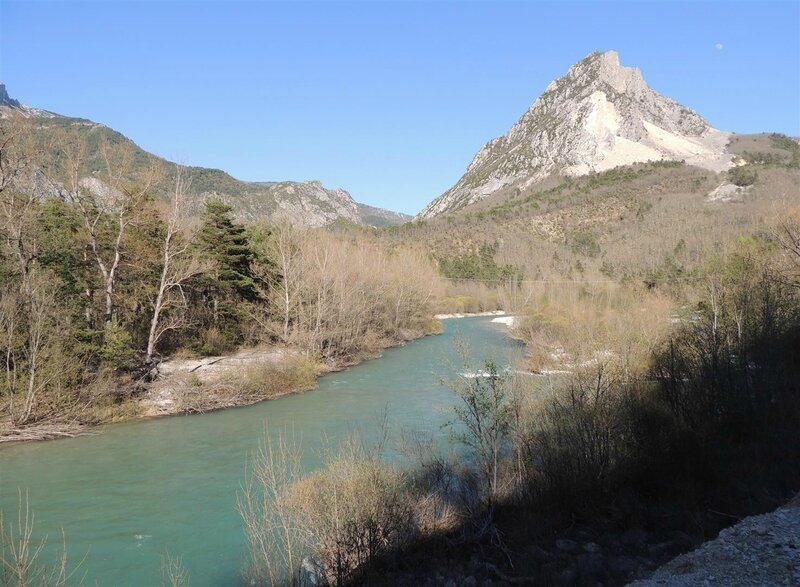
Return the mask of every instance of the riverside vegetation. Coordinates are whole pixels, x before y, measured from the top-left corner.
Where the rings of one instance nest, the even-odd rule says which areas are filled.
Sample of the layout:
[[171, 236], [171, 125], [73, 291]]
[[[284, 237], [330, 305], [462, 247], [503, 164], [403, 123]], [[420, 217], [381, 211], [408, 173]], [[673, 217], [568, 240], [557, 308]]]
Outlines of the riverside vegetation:
[[[230, 207], [218, 200], [208, 200], [200, 218], [190, 218], [186, 212], [192, 186], [179, 165], [166, 174], [160, 167], [142, 167], [128, 144], [100, 141], [98, 145], [57, 134], [45, 139], [31, 131], [31, 121], [20, 118], [2, 126], [0, 140], [0, 230], [2, 234], [0, 324], [3, 370], [0, 386], [0, 439], [33, 439], [74, 434], [81, 426], [132, 417], [140, 411], [139, 401], [163, 357], [220, 355], [244, 346], [268, 345], [288, 348], [305, 358], [252, 367], [248, 380], [216, 390], [217, 395], [229, 388], [239, 401], [252, 402], [294, 389], [309, 388], [319, 373], [373, 356], [385, 347], [438, 330], [431, 317], [443, 283], [431, 259], [414, 247], [389, 248], [368, 235], [348, 236], [263, 222], [245, 226], [233, 220]], [[202, 393], [191, 404], [193, 412], [226, 403], [218, 397], [205, 403]], [[97, 193], [90, 189], [95, 179], [107, 187]], [[155, 192], [170, 194], [168, 199], [153, 197]]]
[[[462, 404], [453, 414], [454, 455], [443, 455], [422, 438], [408, 443], [405, 460], [387, 460], [385, 442], [372, 446], [354, 438], [328, 451], [323, 469], [304, 476], [299, 469], [300, 447], [289, 434], [256, 450], [238, 501], [248, 545], [244, 575], [250, 584], [437, 584], [622, 584], [747, 514], [772, 508], [800, 486], [800, 392], [797, 388], [800, 340], [800, 223], [781, 195], [797, 188], [795, 158], [746, 155], [754, 173], [733, 172], [730, 181], [750, 184], [754, 197], [737, 204], [708, 203], [701, 196], [721, 178], [682, 164], [643, 164], [560, 182], [452, 216], [374, 232], [357, 227], [305, 231], [281, 224], [238, 225], [224, 204], [212, 200], [194, 224], [183, 217], [181, 204], [189, 190], [179, 169], [169, 178], [139, 173], [130, 180], [124, 151], [101, 147], [103, 178], [115, 191], [100, 199], [80, 185], [88, 150], [60, 144], [56, 163], [44, 154], [55, 152], [19, 130], [7, 136], [2, 151], [3, 259], [4, 415], [14, 435], [47, 424], [83, 424], [118, 418], [135, 411], [140, 386], [163, 354], [222, 354], [243, 345], [279, 344], [300, 350], [302, 373], [315, 372], [317, 363], [347, 364], [395, 342], [435, 330], [430, 317], [435, 310], [471, 311], [504, 307], [518, 318], [513, 334], [528, 343], [527, 374], [501, 371], [492, 362], [464, 369], [486, 375], [449, 382]], [[69, 583], [66, 572], [38, 568], [27, 516], [3, 528], [4, 579], [13, 585]], [[32, 180], [53, 182], [61, 197], [37, 199], [24, 189]], [[165, 558], [164, 584], [187, 584], [177, 558]], [[169, 205], [148, 196], [148, 186], [166, 181], [173, 187]], [[712, 205], [719, 221], [710, 236], [696, 229]], [[269, 395], [255, 382], [246, 394], [254, 400]], [[777, 147], [797, 148], [779, 138], [761, 137]], [[307, 376], [287, 374], [285, 379], [304, 386]], [[252, 380], [275, 381], [275, 373], [261, 373]]]
[[381, 459], [383, 446], [368, 447], [354, 439], [330, 455], [323, 470], [303, 478], [298, 469], [299, 452], [289, 437], [265, 445], [255, 454], [254, 467], [240, 499], [251, 558], [245, 574], [252, 584], [302, 584], [310, 579], [330, 585], [509, 584], [621, 584], [644, 574], [657, 564], [711, 536], [740, 517], [776, 506], [800, 487], [800, 392], [798, 388], [800, 225], [794, 217], [760, 237], [739, 239], [723, 253], [706, 258], [690, 283], [684, 284], [682, 313], [662, 292], [642, 286], [583, 287], [578, 295], [536, 299], [538, 311], [525, 317], [516, 333], [537, 350], [527, 358], [531, 369], [558, 368], [559, 376], [545, 379], [500, 371], [491, 361], [483, 366], [483, 376], [450, 382], [461, 403], [454, 413], [454, 442], [464, 450], [449, 458], [415, 441], [410, 465]]

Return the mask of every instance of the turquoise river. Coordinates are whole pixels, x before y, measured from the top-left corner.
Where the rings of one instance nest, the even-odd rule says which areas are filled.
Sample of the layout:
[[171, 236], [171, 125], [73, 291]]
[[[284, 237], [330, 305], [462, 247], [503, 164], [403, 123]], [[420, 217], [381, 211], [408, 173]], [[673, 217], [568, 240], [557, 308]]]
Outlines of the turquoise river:
[[375, 432], [383, 413], [387, 412], [392, 436], [432, 434], [444, 445], [449, 433], [443, 426], [450, 418], [455, 395], [440, 384], [442, 378], [458, 377], [456, 341], [463, 340], [476, 364], [490, 356], [507, 365], [521, 354], [520, 344], [506, 336], [505, 326], [491, 323], [491, 318], [469, 318], [445, 321], [445, 332], [387, 350], [382, 357], [322, 378], [316, 390], [250, 406], [200, 415], [170, 417], [107, 426], [95, 435], [47, 442], [12, 445], [0, 449], [0, 510], [16, 521], [19, 491], [26, 492], [35, 515], [35, 537], [49, 536], [43, 558], [51, 564], [62, 545], [62, 528], [71, 565], [84, 559], [75, 577], [86, 585], [115, 586], [159, 586], [161, 557], [166, 553], [181, 556], [192, 586], [240, 586], [245, 539], [235, 502], [245, 475], [247, 455], [261, 442], [268, 421], [270, 434], [289, 428], [302, 443], [306, 470], [319, 466], [318, 450], [357, 429], [365, 436]]

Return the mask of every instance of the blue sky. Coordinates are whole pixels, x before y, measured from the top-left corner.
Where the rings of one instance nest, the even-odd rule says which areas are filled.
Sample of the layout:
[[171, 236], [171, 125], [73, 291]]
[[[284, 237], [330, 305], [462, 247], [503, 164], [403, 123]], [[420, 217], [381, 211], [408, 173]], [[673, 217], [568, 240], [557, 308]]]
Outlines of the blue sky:
[[514, 2], [506, 3], [320, 2], [19, 2], [0, 0], [0, 75], [11, 95], [30, 105], [101, 122], [126, 134], [148, 151], [188, 164], [217, 167], [245, 180], [322, 180], [326, 186], [346, 188], [358, 201], [413, 213], [456, 182], [482, 143], [506, 131], [543, 90], [575, 62], [594, 50], [618, 49], [623, 64], [639, 66], [652, 87], [694, 109], [719, 128], [743, 133], [767, 130], [800, 135], [800, 2]]

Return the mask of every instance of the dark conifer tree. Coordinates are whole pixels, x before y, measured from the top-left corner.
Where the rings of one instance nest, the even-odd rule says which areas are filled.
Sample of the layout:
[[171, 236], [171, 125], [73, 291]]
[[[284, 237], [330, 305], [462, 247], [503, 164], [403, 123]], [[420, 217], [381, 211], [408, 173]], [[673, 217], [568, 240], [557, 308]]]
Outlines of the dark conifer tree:
[[208, 335], [200, 334], [204, 342], [200, 345], [201, 352], [215, 354], [232, 349], [241, 342], [242, 335], [240, 327], [242, 320], [243, 302], [252, 302], [259, 299], [259, 292], [256, 286], [251, 265], [255, 257], [245, 227], [233, 220], [230, 206], [219, 200], [208, 201], [202, 217], [202, 224], [196, 236], [196, 241], [202, 257], [210, 262], [211, 267], [198, 281], [196, 292], [201, 296], [200, 304], [206, 308], [204, 315], [198, 317], [198, 323]]
[[199, 244], [208, 258], [213, 260], [215, 277], [217, 284], [225, 294], [251, 301], [258, 299], [258, 294], [250, 265], [254, 257], [244, 226], [234, 222], [231, 216], [232, 207], [219, 200], [212, 200], [206, 203], [206, 208], [202, 218], [202, 226], [198, 235]]

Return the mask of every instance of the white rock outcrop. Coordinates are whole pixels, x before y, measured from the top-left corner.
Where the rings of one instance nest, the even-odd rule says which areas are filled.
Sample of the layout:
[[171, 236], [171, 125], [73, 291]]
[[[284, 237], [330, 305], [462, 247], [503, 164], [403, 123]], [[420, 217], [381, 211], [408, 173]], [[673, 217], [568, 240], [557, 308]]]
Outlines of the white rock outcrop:
[[276, 184], [271, 191], [278, 208], [273, 216], [286, 219], [294, 223], [312, 227], [321, 227], [341, 219], [360, 224], [361, 220], [357, 204], [350, 194], [342, 189], [327, 189], [318, 181], [306, 182], [284, 182]]
[[665, 160], [680, 161], [717, 171], [729, 168], [732, 156], [725, 151], [730, 134], [712, 127], [695, 112], [650, 89], [638, 68], [621, 66], [617, 52], [609, 51], [604, 53], [593, 53], [570, 68], [566, 75], [554, 81], [507, 133], [487, 143], [475, 157], [458, 183], [431, 203], [420, 213], [420, 217], [429, 217], [456, 210], [485, 198], [504, 188], [524, 188], [553, 174], [577, 176], [638, 162]]

